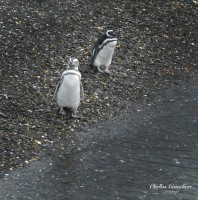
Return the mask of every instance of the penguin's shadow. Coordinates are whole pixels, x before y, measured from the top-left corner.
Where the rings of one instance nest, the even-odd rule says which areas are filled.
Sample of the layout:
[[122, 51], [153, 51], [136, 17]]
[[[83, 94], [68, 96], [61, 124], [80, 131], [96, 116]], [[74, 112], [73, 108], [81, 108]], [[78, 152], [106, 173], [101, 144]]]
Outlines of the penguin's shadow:
[[89, 70], [87, 71], [91, 71], [93, 73], [97, 73], [98, 71], [96, 67], [91, 64], [89, 64]]

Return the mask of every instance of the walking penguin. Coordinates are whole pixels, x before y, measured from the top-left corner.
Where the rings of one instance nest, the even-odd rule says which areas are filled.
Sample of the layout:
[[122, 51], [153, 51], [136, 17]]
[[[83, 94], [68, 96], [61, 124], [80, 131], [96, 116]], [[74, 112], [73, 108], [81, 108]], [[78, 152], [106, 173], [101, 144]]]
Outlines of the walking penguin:
[[78, 59], [72, 57], [72, 58], [69, 59], [69, 61], [67, 69], [62, 73], [60, 82], [59, 83], [55, 91], [54, 97], [56, 98], [57, 103], [60, 108], [60, 112], [63, 113], [63, 108], [67, 107], [72, 109], [74, 116], [76, 115], [78, 107], [79, 107], [81, 98], [83, 101], [84, 97], [84, 93], [83, 88], [81, 81], [81, 74], [78, 69], [79, 65], [79, 63]]
[[107, 73], [110, 73], [109, 69], [110, 63], [111, 65], [113, 55], [117, 42], [116, 34], [115, 34], [113, 30], [107, 30], [107, 32], [101, 37], [97, 40], [93, 48], [91, 58], [91, 65], [97, 67], [97, 68], [99, 72], [104, 72], [99, 68], [101, 67], [105, 67], [105, 70], [103, 70]]

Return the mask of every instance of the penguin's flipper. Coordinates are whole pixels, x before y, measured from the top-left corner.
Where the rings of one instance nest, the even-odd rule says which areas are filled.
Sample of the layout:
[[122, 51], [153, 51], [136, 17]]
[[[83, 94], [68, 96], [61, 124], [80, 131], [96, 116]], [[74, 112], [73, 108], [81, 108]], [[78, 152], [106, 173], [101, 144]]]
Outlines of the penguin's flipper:
[[61, 83], [61, 80], [58, 84], [54, 93], [54, 99], [56, 99], [58, 91], [60, 87]]
[[96, 50], [93, 49], [91, 54], [90, 61], [90, 66], [93, 67], [94, 67], [94, 62], [95, 56], [94, 51]]
[[54, 93], [54, 98], [56, 99], [58, 91], [63, 81], [65, 74], [63, 73], [59, 82]]
[[90, 67], [94, 67], [93, 61], [93, 57], [91, 57], [90, 62]]
[[81, 81], [80, 84], [80, 89], [81, 93], [80, 94], [82, 102], [84, 101], [84, 91], [83, 86]]

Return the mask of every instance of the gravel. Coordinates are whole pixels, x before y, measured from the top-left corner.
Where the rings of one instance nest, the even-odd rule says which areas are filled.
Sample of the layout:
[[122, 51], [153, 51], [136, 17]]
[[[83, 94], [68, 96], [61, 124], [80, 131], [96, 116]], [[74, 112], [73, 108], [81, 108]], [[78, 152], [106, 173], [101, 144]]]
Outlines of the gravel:
[[[141, 103], [143, 107], [151, 106], [153, 95], [159, 90], [171, 87], [179, 87], [183, 82], [190, 81], [197, 71], [197, 20], [198, 6], [190, 0], [176, 0], [172, 1], [154, 0], [139, 1], [135, 0], [112, 1], [70, 0], [24, 0], [18, 1], [0, 0], [0, 22], [1, 26], [0, 35], [0, 57], [1, 61], [0, 74], [0, 150], [1, 154], [0, 161], [0, 174], [4, 175], [7, 171], [24, 166], [49, 154], [54, 147], [68, 148], [62, 145], [67, 143], [70, 150], [77, 139], [71, 133], [81, 131], [85, 127], [110, 119], [131, 107], [136, 113], [135, 102]], [[53, 98], [53, 94], [61, 74], [65, 70], [68, 59], [72, 55], [80, 60], [80, 70], [85, 93], [85, 101], [81, 105], [78, 113], [79, 117], [74, 119], [69, 111], [64, 115], [57, 115], [57, 105]], [[90, 55], [94, 42], [100, 34], [104, 33], [108, 28], [119, 32], [118, 43], [113, 61], [110, 69], [112, 74], [108, 76], [97, 72], [89, 66]]]

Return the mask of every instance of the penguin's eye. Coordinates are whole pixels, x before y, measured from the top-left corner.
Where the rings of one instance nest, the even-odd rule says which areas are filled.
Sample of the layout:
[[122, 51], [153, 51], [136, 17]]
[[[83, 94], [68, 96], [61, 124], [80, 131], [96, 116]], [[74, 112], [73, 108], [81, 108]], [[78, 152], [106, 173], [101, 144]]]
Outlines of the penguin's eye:
[[109, 37], [115, 37], [117, 35], [112, 31], [108, 31], [107, 34]]
[[113, 32], [111, 32], [110, 35], [114, 37], [115, 36], [117, 35]]

